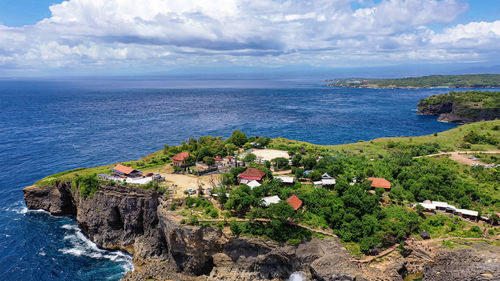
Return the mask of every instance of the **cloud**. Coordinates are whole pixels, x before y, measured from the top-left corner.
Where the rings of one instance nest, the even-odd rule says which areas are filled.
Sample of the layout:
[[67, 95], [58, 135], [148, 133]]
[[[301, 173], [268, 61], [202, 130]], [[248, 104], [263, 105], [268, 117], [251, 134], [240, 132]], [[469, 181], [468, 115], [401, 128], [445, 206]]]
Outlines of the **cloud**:
[[[34, 25], [17, 28], [0, 26], [0, 65], [13, 65], [38, 69], [51, 68], [89, 68], [107, 65], [145, 67], [149, 65], [168, 67], [225, 64], [262, 65], [283, 65], [294, 63], [329, 66], [333, 65], [374, 63], [388, 61], [422, 60], [485, 59], [493, 53], [492, 47], [500, 43], [500, 22], [475, 22], [450, 27], [438, 34], [428, 26], [435, 24], [449, 24], [468, 8], [467, 4], [459, 0], [382, 0], [379, 4], [370, 1], [328, 0], [303, 1], [299, 0], [280, 1], [276, 0], [151, 0], [147, 1], [127, 0], [70, 0], [50, 7], [52, 15]], [[353, 9], [352, 2], [359, 2], [361, 8]]]

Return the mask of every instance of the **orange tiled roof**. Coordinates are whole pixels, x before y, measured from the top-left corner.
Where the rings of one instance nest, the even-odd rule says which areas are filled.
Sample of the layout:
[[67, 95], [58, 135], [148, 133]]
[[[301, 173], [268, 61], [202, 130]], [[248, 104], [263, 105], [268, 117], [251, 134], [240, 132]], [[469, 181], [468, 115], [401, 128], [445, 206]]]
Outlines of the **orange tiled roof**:
[[292, 207], [293, 207], [295, 211], [299, 209], [302, 205], [303, 202], [295, 195], [293, 195], [286, 200]]
[[240, 179], [255, 180], [260, 181], [264, 177], [266, 173], [256, 168], [248, 168], [247, 170], [242, 173], [238, 176]]
[[171, 160], [176, 161], [185, 161], [189, 156], [190, 158], [191, 154], [187, 152], [181, 152], [171, 158], [173, 159]]
[[367, 180], [371, 181], [371, 187], [377, 187], [387, 189], [391, 189], [391, 183], [387, 180], [383, 178], [381, 178], [369, 177]]
[[120, 172], [124, 174], [129, 174], [133, 172], [134, 170], [133, 168], [129, 167], [119, 164], [117, 166], [112, 169]]

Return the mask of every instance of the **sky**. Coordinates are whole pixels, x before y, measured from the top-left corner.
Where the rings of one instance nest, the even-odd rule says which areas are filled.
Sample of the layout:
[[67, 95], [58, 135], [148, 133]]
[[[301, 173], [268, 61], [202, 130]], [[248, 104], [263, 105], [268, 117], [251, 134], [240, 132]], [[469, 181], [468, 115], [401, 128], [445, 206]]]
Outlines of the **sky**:
[[150, 0], [146, 1], [132, 0], [2, 0], [0, 11], [0, 76], [61, 75], [119, 75], [188, 72], [194, 69], [209, 71], [216, 69], [227, 71], [247, 71], [300, 69], [304, 71], [356, 69], [388, 69], [394, 74], [400, 73], [401, 69], [418, 69], [423, 73], [433, 70], [442, 72], [500, 70], [500, 0], [326, 0]]

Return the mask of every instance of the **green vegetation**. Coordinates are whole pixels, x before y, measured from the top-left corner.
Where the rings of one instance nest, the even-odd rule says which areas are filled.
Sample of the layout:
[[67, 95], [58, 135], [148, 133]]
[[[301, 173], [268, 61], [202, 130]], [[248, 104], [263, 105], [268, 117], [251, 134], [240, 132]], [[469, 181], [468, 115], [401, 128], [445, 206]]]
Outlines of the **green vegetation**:
[[[335, 146], [322, 146], [279, 138], [271, 140], [263, 137], [247, 137], [244, 133], [237, 131], [229, 138], [225, 140], [220, 137], [209, 137], [192, 138], [178, 146], [169, 146], [140, 160], [124, 163], [133, 167], [145, 166], [160, 167], [169, 162], [169, 157], [185, 150], [200, 160], [231, 155], [247, 147], [263, 146], [287, 151], [291, 157], [291, 165], [288, 159], [281, 158], [262, 164], [250, 161], [247, 167], [237, 167], [221, 175], [222, 186], [215, 188], [212, 193], [217, 195], [218, 207], [203, 197], [188, 197], [179, 212], [186, 217], [184, 223], [196, 225], [214, 225], [221, 228], [228, 222], [233, 234], [266, 237], [277, 241], [295, 244], [316, 234], [302, 226], [310, 227], [338, 235], [352, 253], [373, 253], [401, 242], [404, 237], [417, 236], [420, 231], [427, 231], [433, 237], [479, 237], [483, 232], [465, 221], [441, 215], [425, 215], [420, 208], [413, 210], [413, 203], [428, 200], [446, 201], [462, 208], [476, 210], [483, 214], [491, 214], [500, 211], [500, 175], [498, 167], [488, 169], [460, 164], [443, 155], [432, 157], [420, 157], [446, 150], [462, 149], [466, 145], [473, 150], [492, 150], [498, 148], [500, 137], [500, 121], [489, 121], [464, 125], [448, 131], [421, 137], [387, 138]], [[96, 173], [109, 171], [111, 165], [61, 173], [47, 177], [38, 184], [44, 184], [56, 180], [70, 180], [84, 197], [92, 196], [98, 188]], [[261, 186], [251, 189], [248, 185], [238, 185], [237, 176], [250, 166], [266, 172]], [[291, 168], [293, 174], [300, 180], [291, 186], [283, 185], [280, 180], [274, 179], [270, 170], [273, 165], [276, 170]], [[393, 184], [390, 192], [380, 189], [371, 190], [367, 177], [383, 177]], [[320, 179], [325, 172], [336, 179], [337, 183], [332, 188], [317, 188], [305, 182]], [[295, 194], [304, 204], [296, 211], [284, 200]], [[262, 197], [277, 196], [283, 201], [266, 207], [262, 203]], [[212, 220], [220, 217], [227, 218], [225, 222]], [[147, 189], [160, 189], [152, 183]], [[246, 160], [253, 160], [253, 155], [249, 153]]]
[[94, 193], [99, 189], [99, 182], [97, 179], [96, 174], [89, 174], [91, 175], [87, 175], [81, 176], [77, 175], [74, 179], [72, 185], [73, 183], [73, 188], [78, 189], [80, 193], [81, 196], [85, 198], [88, 197], [93, 198]]
[[389, 88], [428, 88], [437, 87], [460, 88], [493, 88], [500, 87], [500, 74], [479, 74], [475, 75], [437, 75], [418, 77], [391, 79], [352, 79], [330, 80], [328, 86], [347, 87], [366, 87]]
[[500, 92], [480, 91], [475, 91], [457, 92], [451, 91], [450, 93], [431, 96], [420, 101], [418, 105], [418, 112], [421, 114], [430, 115], [449, 114], [442, 120], [453, 122], [466, 122], [486, 120], [494, 120], [500, 118]]

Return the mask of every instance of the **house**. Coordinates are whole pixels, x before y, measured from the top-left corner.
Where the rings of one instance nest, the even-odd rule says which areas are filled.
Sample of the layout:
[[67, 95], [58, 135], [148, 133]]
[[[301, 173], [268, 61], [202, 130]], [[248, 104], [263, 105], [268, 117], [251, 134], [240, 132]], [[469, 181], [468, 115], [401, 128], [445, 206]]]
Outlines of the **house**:
[[427, 200], [422, 203], [417, 203], [420, 205], [425, 208], [426, 211], [443, 211], [449, 213], [458, 215], [471, 220], [477, 220], [479, 217], [479, 213], [476, 211], [464, 209], [459, 209], [454, 206], [449, 204], [445, 202], [435, 201], [431, 201]]
[[193, 155], [188, 152], [181, 152], [172, 157], [172, 161], [174, 165], [179, 167], [183, 166], [187, 164], [187, 160], [189, 157], [193, 157]]
[[421, 205], [426, 211], [430, 211], [432, 212], [436, 210], [436, 206], [434, 204], [430, 203], [425, 203], [426, 202], [422, 203], [419, 203], [419, 205]]
[[275, 204], [280, 202], [281, 200], [278, 196], [274, 195], [276, 196], [265, 197], [260, 200], [261, 204], [267, 207], [272, 204]]
[[294, 178], [292, 177], [277, 176], [273, 178], [281, 180], [282, 183], [286, 185], [293, 185], [294, 181]]
[[286, 200], [294, 209], [296, 211], [301, 207], [303, 202], [295, 195], [293, 195]]
[[391, 188], [391, 183], [387, 180], [383, 178], [380, 178], [370, 177], [366, 179], [369, 181], [371, 181], [371, 187], [374, 188], [382, 188], [386, 190], [390, 190]]
[[254, 180], [253, 180], [247, 183], [246, 184], [252, 189], [256, 187], [262, 186], [261, 185], [258, 181]]
[[123, 180], [120, 176], [112, 175], [103, 174], [99, 174], [97, 175], [99, 180], [113, 181], [118, 182], [123, 182]]
[[445, 202], [436, 201], [432, 201], [432, 203], [436, 208], [436, 210], [438, 210], [453, 213], [456, 211], [456, 207], [452, 206]]
[[465, 209], [456, 209], [456, 213], [457, 213], [461, 216], [465, 218], [473, 220], [477, 220], [479, 216], [479, 213], [476, 211], [469, 210]]
[[119, 176], [126, 177], [140, 177], [142, 176], [142, 172], [137, 170], [126, 166], [119, 164], [118, 165], [111, 169], [114, 174]]
[[266, 173], [256, 168], [249, 168], [239, 175], [237, 176], [241, 184], [242, 180], [247, 180], [247, 182], [253, 180], [257, 181], [261, 181], [262, 179], [266, 174]]

